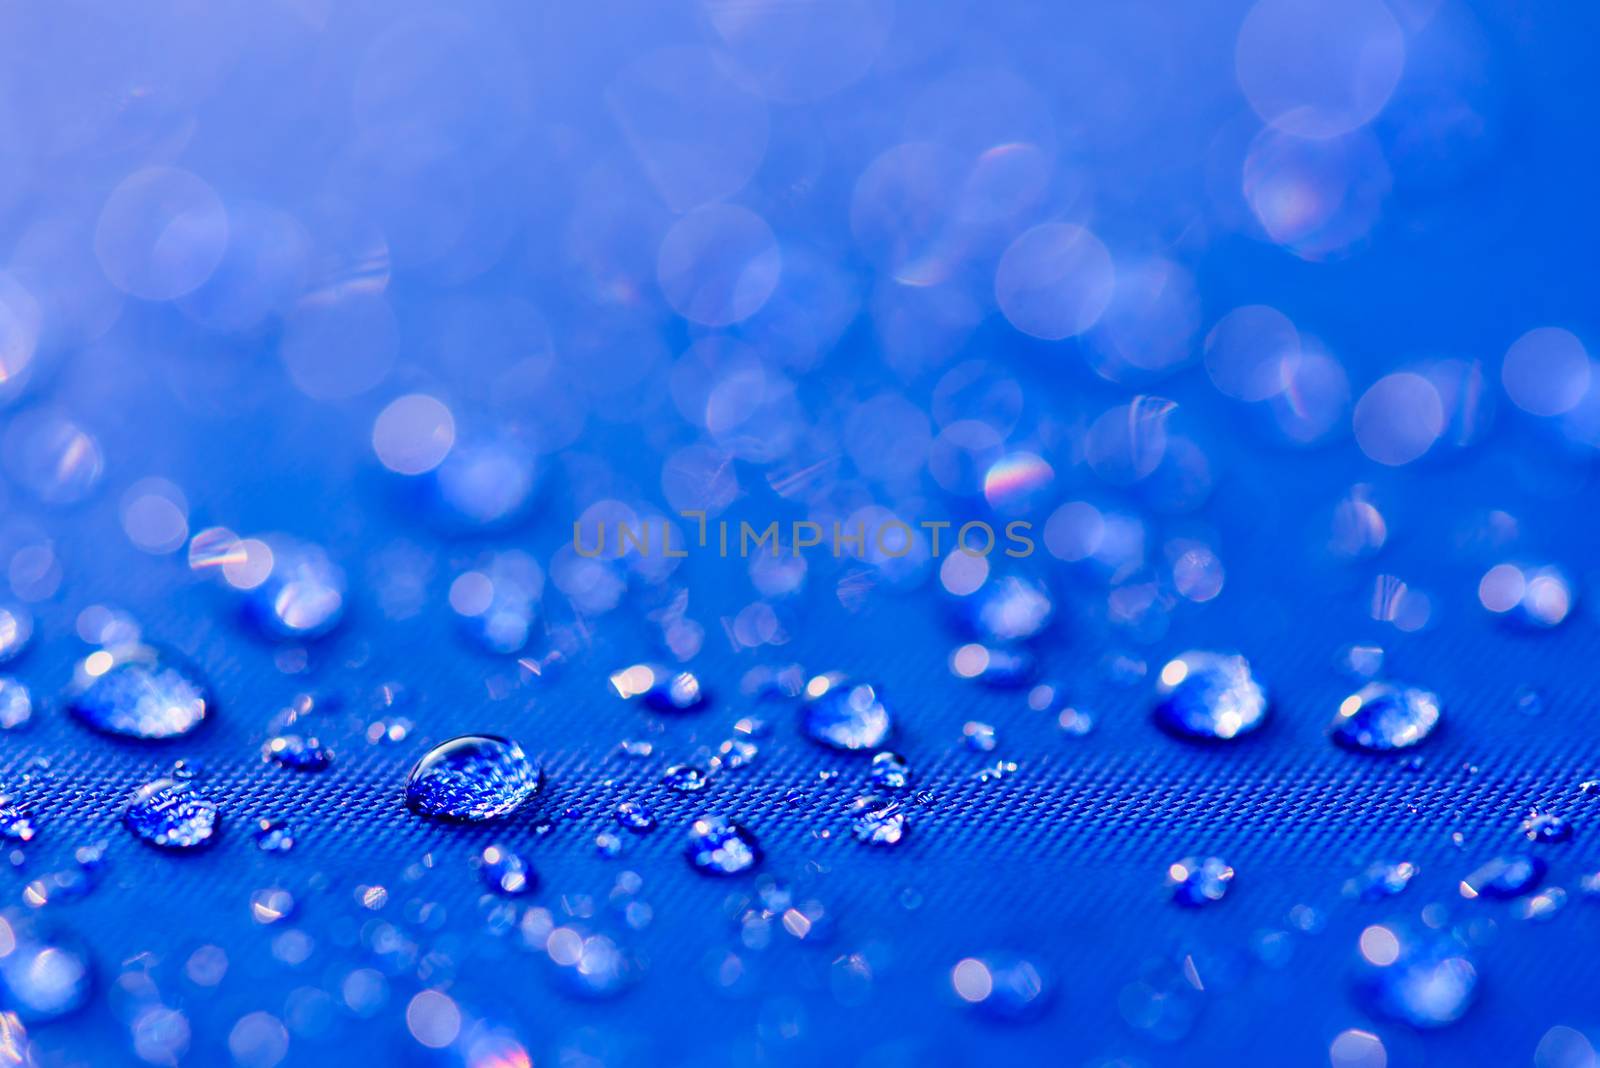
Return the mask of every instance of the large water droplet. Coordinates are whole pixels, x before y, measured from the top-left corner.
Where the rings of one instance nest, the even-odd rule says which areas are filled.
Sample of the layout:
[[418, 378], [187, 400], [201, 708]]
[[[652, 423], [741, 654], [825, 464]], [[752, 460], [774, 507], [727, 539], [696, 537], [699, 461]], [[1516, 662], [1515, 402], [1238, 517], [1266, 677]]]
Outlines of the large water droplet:
[[123, 737], [154, 740], [183, 736], [198, 727], [214, 708], [210, 693], [195, 671], [172, 654], [144, 645], [130, 645], [94, 651], [78, 665], [67, 708], [75, 717], [98, 731]]
[[1463, 946], [1449, 937], [1435, 934], [1415, 935], [1397, 928], [1376, 926], [1365, 929], [1360, 939], [1363, 964], [1356, 981], [1357, 997], [1375, 1014], [1426, 1029], [1442, 1027], [1460, 1019], [1473, 1001], [1477, 985], [1477, 974]]
[[951, 970], [951, 985], [958, 998], [984, 1015], [1003, 1022], [1022, 1022], [1036, 1017], [1048, 1003], [1049, 988], [1039, 968], [1029, 960], [1012, 954], [998, 954], [962, 959]]
[[1515, 853], [1499, 856], [1487, 861], [1464, 878], [1459, 885], [1461, 896], [1471, 899], [1481, 897], [1504, 900], [1518, 897], [1536, 888], [1545, 876], [1548, 866], [1542, 858], [1528, 854]]
[[333, 750], [321, 744], [318, 739], [297, 734], [280, 734], [271, 738], [262, 748], [263, 760], [291, 770], [300, 771], [321, 771], [332, 765], [334, 758]]
[[1440, 704], [1436, 695], [1423, 689], [1374, 681], [1342, 701], [1331, 728], [1334, 741], [1344, 747], [1357, 751], [1384, 752], [1407, 748], [1418, 744], [1434, 730], [1440, 719]]
[[1156, 689], [1155, 721], [1165, 730], [1180, 737], [1198, 740], [1228, 740], [1247, 734], [1259, 728], [1265, 720], [1269, 705], [1265, 690], [1254, 678], [1247, 660], [1240, 655], [1205, 652], [1187, 652], [1167, 663], [1161, 670]]
[[807, 737], [830, 748], [848, 751], [880, 748], [888, 738], [892, 729], [892, 717], [871, 684], [853, 682], [838, 674], [816, 676], [808, 683], [805, 691], [807, 698], [802, 710], [802, 728]]
[[262, 582], [250, 590], [246, 613], [256, 625], [273, 637], [297, 640], [313, 639], [331, 631], [342, 618], [347, 591], [346, 576], [321, 547], [288, 538], [276, 536], [265, 540], [270, 553], [270, 571]]
[[0, 605], [0, 664], [17, 658], [29, 645], [33, 632], [33, 617], [27, 609], [20, 605]]
[[25, 726], [30, 722], [33, 712], [33, 701], [28, 688], [14, 678], [0, 676], [0, 730], [14, 730]]
[[87, 1001], [92, 983], [92, 966], [88, 954], [76, 940], [66, 936], [37, 936], [22, 930], [13, 932], [8, 924], [0, 920], [0, 948], [7, 949], [0, 957], [0, 982], [4, 988], [4, 1004], [28, 1023], [42, 1022], [59, 1018], [77, 1010]]
[[672, 713], [692, 710], [702, 705], [707, 699], [699, 680], [692, 672], [651, 664], [635, 664], [612, 674], [609, 681], [615, 692], [624, 699], [638, 699], [655, 711]]
[[208, 844], [216, 834], [220, 813], [218, 806], [197, 791], [192, 782], [166, 778], [156, 780], [141, 787], [132, 795], [124, 814], [125, 825], [137, 836], [150, 844], [167, 849], [190, 849]]
[[443, 742], [424, 755], [412, 769], [406, 787], [406, 802], [413, 811], [426, 816], [465, 821], [480, 821], [503, 817], [516, 811], [538, 792], [543, 782], [540, 768], [528, 759], [516, 741], [489, 735], [466, 735]]
[[530, 865], [519, 855], [497, 844], [485, 847], [479, 858], [481, 876], [485, 884], [495, 893], [511, 896], [521, 895], [532, 889], [537, 882], [536, 875]]
[[762, 852], [754, 835], [740, 824], [721, 816], [705, 815], [696, 818], [689, 828], [685, 855], [694, 868], [703, 873], [722, 876], [739, 874], [756, 866], [762, 858]]
[[1190, 907], [1199, 907], [1223, 899], [1234, 878], [1234, 869], [1219, 857], [1187, 857], [1169, 866], [1166, 882], [1176, 903]]

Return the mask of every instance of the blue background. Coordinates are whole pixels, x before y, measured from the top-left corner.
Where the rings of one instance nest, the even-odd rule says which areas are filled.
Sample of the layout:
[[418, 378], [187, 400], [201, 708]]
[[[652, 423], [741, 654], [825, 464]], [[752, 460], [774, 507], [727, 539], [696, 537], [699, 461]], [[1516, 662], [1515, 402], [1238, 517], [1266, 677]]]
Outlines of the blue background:
[[[1, 551], [48, 544], [61, 581], [47, 590], [8, 574], [38, 620], [34, 646], [11, 669], [43, 703], [30, 728], [0, 738], [0, 779], [42, 755], [52, 768], [27, 794], [40, 834], [0, 887], [10, 900], [88, 841], [109, 840], [105, 881], [87, 897], [40, 910], [89, 945], [99, 974], [85, 1010], [29, 1032], [41, 1065], [131, 1061], [126, 973], [146, 971], [192, 1031], [183, 1063], [225, 1063], [234, 1022], [255, 1011], [286, 1021], [289, 1063], [470, 1063], [473, 1029], [504, 1028], [540, 1063], [1326, 1064], [1333, 1037], [1352, 1027], [1379, 1034], [1391, 1063], [1588, 1065], [1534, 1053], [1552, 1027], [1596, 1029], [1600, 920], [1576, 883], [1600, 862], [1579, 782], [1600, 774], [1590, 612], [1541, 634], [1511, 630], [1478, 604], [1477, 579], [1502, 558], [1560, 563], [1583, 592], [1593, 587], [1593, 453], [1579, 428], [1519, 411], [1499, 385], [1502, 354], [1534, 326], [1593, 336], [1595, 23], [1584, 4], [1414, 4], [1404, 9], [1405, 71], [1336, 181], [1381, 189], [1324, 253], [1274, 242], [1240, 190], [1241, 159], [1265, 124], [1239, 90], [1235, 49], [1248, 5], [822, 5], [818, 29], [739, 52], [703, 8], [618, 3], [430, 9], [311, 1], [242, 9], [10, 6], [0, 46], [0, 254], [40, 310], [28, 381], [0, 419], [61, 412], [98, 440], [105, 470], [81, 503], [41, 502], [11, 459], [0, 482]], [[779, 648], [730, 649], [723, 622], [757, 599], [742, 561], [695, 554], [662, 585], [634, 576], [614, 609], [574, 608], [552, 584], [531, 654], [562, 646], [566, 657], [537, 678], [466, 643], [446, 599], [451, 579], [489, 548], [522, 548], [549, 566], [584, 508], [607, 498], [669, 514], [706, 487], [663, 488], [663, 459], [710, 438], [669, 399], [673, 361], [714, 328], [685, 319], [657, 281], [657, 248], [675, 221], [713, 199], [744, 205], [772, 227], [785, 269], [767, 306], [727, 328], [793, 383], [811, 438], [780, 461], [734, 461], [728, 519], [800, 518], [809, 506], [772, 492], [772, 472], [828, 458], [819, 480], [910, 517], [1046, 518], [1069, 499], [1139, 517], [1166, 608], [1131, 628], [1109, 618], [1108, 593], [1126, 577], [1036, 554], [1059, 617], [1036, 647], [1042, 671], [1096, 717], [1092, 733], [1072, 738], [1022, 700], [950, 676], [954, 632], [933, 570], [899, 585], [856, 563], [812, 556], [802, 591], [774, 602], [789, 640]], [[1285, 444], [1268, 407], [1222, 397], [1199, 362], [1206, 332], [1231, 308], [1275, 305], [1335, 357], [1357, 398], [1382, 376], [1447, 356], [1480, 366], [1485, 394], [1448, 412], [1475, 433], [1398, 467], [1376, 463], [1350, 434], [1349, 404], [1316, 449]], [[1051, 219], [1088, 225], [1119, 263], [1159, 252], [1194, 280], [1182, 362], [1137, 374], [1096, 375], [1094, 336], [1051, 341], [1019, 333], [995, 303], [995, 265], [1017, 234]], [[730, 736], [751, 666], [793, 662], [880, 680], [924, 797], [899, 848], [872, 851], [852, 838], [846, 806], [866, 786], [864, 762], [818, 751], [779, 706], [756, 763], [691, 796], [665, 792], [660, 770]], [[183, 488], [190, 530], [283, 531], [325, 546], [351, 578], [345, 621], [298, 657], [242, 625], [230, 594], [182, 560], [135, 549], [118, 514], [125, 488], [151, 475]], [[938, 485], [920, 463], [907, 478], [874, 479], [847, 423], [865, 399], [889, 391], [925, 413], [949, 368], [976, 358], [986, 381], [1016, 381], [1024, 401], [1006, 446], [1043, 455], [1055, 477], [1017, 512]], [[861, 173], [889, 147], [931, 140], [964, 162], [993, 145], [1031, 142], [1052, 164], [1042, 187], [959, 239], [936, 285], [904, 286], [851, 211]], [[542, 486], [528, 519], [493, 533], [448, 532], [373, 455], [373, 418], [410, 391], [444, 398], [461, 426], [521, 434], [541, 451]], [[198, 665], [217, 693], [216, 721], [188, 740], [145, 747], [89, 735], [54, 700], [85, 651], [74, 621], [89, 604], [113, 604]], [[1433, 1034], [1367, 1016], [1349, 994], [1359, 930], [1433, 903], [1471, 932], [1482, 990], [1462, 1022]], [[581, 895], [642, 962], [640, 982], [612, 1001], [571, 998], [541, 955], [487, 929], [473, 855], [494, 840], [522, 851], [542, 878], [532, 902], [557, 911]], [[95, 249], [114, 189], [145, 166], [181, 167], [211, 190], [230, 220], [223, 264], [169, 300], [187, 259], [135, 267], [161, 300], [126, 291], [126, 264]], [[1188, 748], [1149, 724], [1149, 678], [1123, 683], [1105, 665], [1211, 647], [1240, 650], [1276, 698], [1269, 726], [1231, 747]], [[401, 784], [427, 743], [467, 731], [509, 734], [544, 761], [549, 784], [528, 810], [492, 828], [431, 825], [403, 809]], [[698, 811], [726, 812], [759, 834], [771, 873], [827, 907], [832, 937], [743, 948], [733, 917], [752, 880], [710, 881], [684, 864], [680, 828]], [[1336, 661], [1352, 641], [1382, 645], [1387, 672], [1438, 691], [1447, 715], [1419, 770], [1331, 747], [1325, 725], [1353, 683]], [[1109, 483], [1084, 456], [1086, 427], [1140, 391], [1176, 401], [1169, 424], [1209, 460], [1212, 492], [1175, 512], [1158, 492]], [[1510, 847], [1531, 807], [1569, 815], [1574, 841], [1542, 848], [1572, 901], [1546, 925], [1455, 892], [1466, 871]], [[120, 828], [123, 798], [179, 758], [199, 760], [226, 821], [220, 843], [197, 855], [158, 855]], [[689, 665], [715, 695], [706, 710], [666, 720], [615, 698], [604, 680], [618, 666], [669, 656], [647, 614], [681, 589], [706, 641]], [[1021, 951], [1046, 971], [1052, 998], [1040, 1019], [1008, 1027], [963, 1010], [949, 988], [955, 961], [995, 951]], [[300, 776], [259, 762], [270, 717], [302, 691], [330, 706], [316, 730], [339, 754], [330, 771]], [[1175, 908], [1162, 884], [1167, 864], [1193, 852], [1222, 854], [1239, 873], [1226, 899], [1201, 911]], [[1226, 567], [1222, 593], [1203, 605], [1172, 595], [1159, 544], [1176, 536], [1204, 540]], [[1357, 484], [1368, 484], [1389, 536], [1367, 560], [1329, 555], [1330, 510]], [[248, 896], [266, 885], [291, 889], [314, 950], [299, 966], [277, 960]], [[332, 293], [336, 330], [306, 342], [336, 388], [307, 391], [283, 355], [311, 295]], [[462, 1042], [431, 1052], [407, 1033], [404, 1006], [423, 988], [445, 990], [465, 1017]], [[1375, 905], [1342, 897], [1343, 880], [1385, 856], [1421, 865], [1405, 894]], [[591, 842], [626, 798], [652, 803], [662, 826], [603, 859]], [[1139, 1027], [1140, 982], [1170, 986], [1189, 957], [1206, 990], [1180, 993], [1170, 1030]], [[1427, 626], [1409, 632], [1373, 616], [1380, 575], [1427, 593]], [[367, 743], [375, 693], [400, 682], [415, 729], [401, 745]], [[637, 62], [677, 46], [660, 83], [679, 95], [631, 113], [618, 95]], [[388, 1002], [369, 1019], [339, 1004], [342, 977], [361, 966], [386, 972]], [[654, 921], [633, 931], [605, 903], [620, 871], [639, 872]], [[259, 816], [291, 818], [299, 843], [287, 856], [262, 855], [247, 832]], [[187, 981], [183, 962], [204, 944], [224, 947], [230, 969], [215, 990]], [[394, 924], [415, 953], [376, 957], [360, 933], [372, 921]], [[897, 232], [913, 245], [952, 233], [937, 212]], [[996, 726], [994, 755], [960, 744], [967, 720]], [[1259, 935], [1283, 930], [1288, 961], [1262, 961]], [[731, 952], [746, 976], [725, 990], [710, 973]], [[651, 759], [619, 758], [623, 737], [650, 737]], [[687, 147], [647, 160], [640, 131]], [[700, 270], [743, 269], [716, 243]], [[856, 953], [872, 980], [854, 985], [838, 960]], [[357, 887], [387, 887], [384, 910], [363, 908]], [[1488, 537], [1491, 509], [1512, 518], [1515, 536]], [[1002, 757], [1018, 770], [993, 782], [974, 775]], [[1524, 686], [1543, 695], [1538, 716], [1516, 709]], [[1289, 918], [1303, 904], [1321, 916], [1311, 932]], [[340, 370], [372, 352], [372, 374]]]

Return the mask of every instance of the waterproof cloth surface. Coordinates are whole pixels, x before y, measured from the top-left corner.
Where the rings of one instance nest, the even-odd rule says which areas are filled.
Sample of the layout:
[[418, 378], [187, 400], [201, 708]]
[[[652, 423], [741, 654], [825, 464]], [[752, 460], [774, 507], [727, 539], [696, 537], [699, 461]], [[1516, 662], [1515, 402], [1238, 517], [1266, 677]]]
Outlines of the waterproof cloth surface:
[[[987, 6], [837, 3], [830, 21], [746, 34], [725, 4], [690, 17], [645, 4], [489, 11], [286, 10], [65, 27], [32, 10], [0, 46], [19, 161], [0, 197], [7, 305], [28, 374], [0, 378], [0, 595], [32, 614], [34, 641], [5, 671], [35, 693], [33, 722], [0, 735], [0, 776], [37, 831], [0, 869], [9, 926], [75, 937], [94, 965], [82, 1008], [26, 1027], [39, 1065], [115, 1064], [812, 1065], [1590, 1065], [1600, 1032], [1600, 909], [1582, 887], [1600, 861], [1596, 660], [1593, 399], [1587, 355], [1501, 365], [1526, 331], [1554, 325], [1594, 341], [1593, 12], [1444, 2], [1324, 21], [1337, 42], [1403, 42], [1391, 94], [1342, 131], [1259, 147], [1271, 126], [1242, 5]], [[1090, 729], [951, 671], [963, 632], [939, 567], [808, 554], [797, 583], [701, 549], [666, 571], [574, 557], [573, 522], [599, 501], [657, 516], [701, 508], [735, 523], [847, 518], [870, 503], [908, 520], [1032, 521], [1038, 551], [1006, 566], [1047, 585], [1055, 617], [1025, 648]], [[373, 425], [394, 399], [419, 392], [450, 407], [459, 439], [506, 433], [539, 458], [529, 509], [491, 531], [448, 521], [428, 487], [381, 464]], [[102, 624], [106, 605], [194, 664], [216, 699], [201, 729], [165, 743], [97, 735], [68, 714], [67, 688]], [[904, 840], [877, 848], [852, 833], [872, 756], [825, 750], [801, 734], [799, 704], [745, 692], [751, 669], [791, 665], [873, 681], [897, 720], [890, 746], [912, 767]], [[218, 565], [191, 568], [188, 537], [213, 527], [320, 544], [349, 578], [339, 625], [311, 642], [267, 637]], [[512, 737], [543, 767], [545, 786], [518, 814], [481, 826], [426, 820], [404, 806], [407, 772], [435, 742], [477, 732]], [[1372, 927], [1433, 932], [1470, 960], [1477, 992], [1448, 1026], [1425, 1030], [1376, 1012], [1356, 987]], [[1272, 699], [1263, 729], [1230, 742], [1196, 744], [1162, 733], [1150, 718], [1161, 666], [1189, 649], [1241, 652]], [[1384, 755], [1336, 748], [1328, 726], [1359, 678], [1349, 646], [1382, 650], [1380, 675], [1436, 692], [1442, 725], [1412, 752]], [[529, 553], [545, 579], [533, 636], [518, 653], [486, 653], [451, 603], [455, 578], [509, 549]], [[1062, 247], [1021, 267], [1044, 276], [1043, 326], [1000, 260], [1021, 234], [1060, 222], [1094, 229], [1127, 299], [1096, 329], [1049, 341], [1059, 304], [1108, 281]], [[1293, 359], [1254, 402], [1222, 395], [1206, 335], [1236, 306], [1273, 304], [1300, 328]], [[182, 759], [222, 816], [210, 848], [162, 852], [123, 826], [127, 797]], [[1559, 626], [1522, 627], [1485, 609], [1479, 582], [1503, 562], [1562, 568], [1576, 602]], [[997, 1019], [957, 993], [962, 960], [1029, 961], [1044, 990], [1025, 1020]], [[753, 872], [714, 879], [685, 861], [685, 828], [701, 813], [744, 823], [765, 854]], [[664, 714], [614, 694], [612, 671], [682, 657], [710, 696], [701, 708]], [[538, 911], [625, 954], [627, 981], [603, 997], [556, 960]], [[1462, 895], [1470, 871], [1515, 850], [1547, 860], [1547, 907]], [[303, 694], [315, 708], [292, 728], [335, 751], [325, 771], [296, 771], [261, 759], [275, 718]], [[765, 721], [754, 759], [685, 794], [662, 780], [670, 765], [708, 762], [746, 716]], [[1171, 864], [1209, 855], [1236, 872], [1222, 900], [1185, 909], [1165, 885]], [[491, 892], [474, 862], [495, 843], [527, 860], [537, 884], [521, 897]], [[1418, 866], [1402, 893], [1361, 901], [1345, 884], [1379, 860]], [[182, 491], [177, 544], [137, 508], [154, 476]], [[28, 891], [105, 842], [87, 894]], [[221, 204], [167, 173], [163, 196], [113, 195], [133, 173], [172, 166], [197, 177]], [[779, 278], [760, 232], [703, 211], [725, 200], [761, 217], [782, 253]], [[1520, 830], [1532, 810], [1567, 817], [1571, 841], [1528, 843]], [[288, 822], [294, 848], [265, 853], [253, 835], [261, 818]], [[612, 816], [624, 800], [645, 804], [657, 827], [634, 835]], [[944, 430], [965, 418], [981, 444], [962, 454]], [[992, 751], [968, 744], [967, 723], [994, 727]]]

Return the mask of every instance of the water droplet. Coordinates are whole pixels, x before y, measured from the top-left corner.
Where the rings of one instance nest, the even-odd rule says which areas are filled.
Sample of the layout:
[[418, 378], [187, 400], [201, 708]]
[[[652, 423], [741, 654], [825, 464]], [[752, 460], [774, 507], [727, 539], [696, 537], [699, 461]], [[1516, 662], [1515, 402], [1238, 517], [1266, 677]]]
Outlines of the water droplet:
[[545, 938], [544, 948], [551, 962], [556, 968], [561, 987], [569, 993], [588, 999], [609, 998], [622, 993], [637, 975], [639, 964], [611, 938], [601, 934], [587, 934], [577, 928], [564, 926], [553, 928]]
[[1226, 894], [1234, 877], [1234, 869], [1220, 858], [1214, 857], [1187, 857], [1170, 866], [1167, 875], [1167, 885], [1175, 902], [1188, 907], [1198, 907], [1218, 901]]
[[1370, 752], [1383, 752], [1412, 747], [1425, 739], [1438, 725], [1441, 710], [1437, 695], [1423, 689], [1374, 681], [1342, 701], [1332, 727], [1332, 736], [1335, 742], [1348, 749]]
[[647, 758], [653, 754], [654, 748], [653, 743], [647, 740], [624, 739], [619, 745], [619, 751], [622, 755], [631, 759], [642, 759]]
[[685, 764], [670, 765], [664, 772], [662, 779], [674, 791], [689, 793], [702, 791], [710, 785], [710, 776], [706, 771], [696, 766]]
[[464, 634], [490, 653], [509, 655], [519, 652], [527, 645], [538, 617], [544, 582], [543, 572], [533, 558], [524, 553], [511, 551], [492, 554], [472, 570], [459, 575], [450, 587], [449, 602], [459, 618]]
[[737, 770], [749, 767], [759, 755], [759, 748], [754, 743], [742, 738], [730, 738], [719, 745], [714, 762], [717, 767]]
[[500, 845], [494, 844], [485, 848], [479, 856], [480, 874], [487, 887], [495, 893], [510, 896], [520, 895], [532, 890], [538, 881], [531, 867], [522, 857]]
[[209, 692], [196, 673], [174, 655], [143, 644], [94, 651], [78, 665], [67, 709], [78, 719], [98, 731], [124, 737], [154, 740], [183, 736], [198, 727], [215, 707]]
[[612, 858], [620, 855], [623, 847], [622, 839], [617, 835], [609, 831], [600, 831], [594, 839], [594, 845], [597, 855], [606, 858]]
[[1520, 686], [1514, 694], [1514, 700], [1517, 711], [1525, 715], [1534, 716], [1542, 714], [1545, 707], [1543, 697], [1539, 690], [1530, 686]]
[[1356, 980], [1357, 996], [1373, 1013], [1425, 1029], [1439, 1028], [1458, 1020], [1470, 1006], [1477, 988], [1477, 974], [1462, 945], [1443, 935], [1417, 935], [1387, 927], [1368, 927], [1361, 937], [1363, 964]]
[[281, 888], [263, 888], [253, 892], [250, 899], [250, 908], [252, 917], [258, 924], [269, 925], [285, 920], [294, 914], [297, 906], [295, 899], [289, 891]]
[[295, 844], [295, 835], [291, 826], [284, 821], [261, 818], [257, 822], [253, 837], [257, 848], [263, 852], [272, 853], [286, 853], [292, 850]]
[[883, 751], [874, 755], [871, 762], [869, 774], [873, 785], [880, 789], [888, 791], [901, 791], [908, 788], [912, 775], [910, 764], [902, 755], [891, 751]]
[[969, 721], [963, 725], [962, 732], [965, 745], [970, 749], [976, 752], [993, 752], [998, 744], [997, 732], [993, 726], [985, 723], [974, 721]]
[[1536, 922], [1546, 922], [1564, 908], [1568, 900], [1567, 892], [1559, 887], [1548, 887], [1516, 903], [1513, 910], [1520, 919]]
[[1385, 654], [1383, 648], [1374, 644], [1351, 644], [1342, 650], [1338, 659], [1338, 667], [1348, 675], [1361, 680], [1370, 680], [1381, 671]]
[[0, 663], [6, 663], [18, 657], [28, 646], [32, 638], [34, 626], [32, 613], [19, 605], [0, 605]]
[[254, 623], [272, 637], [295, 640], [313, 639], [331, 631], [342, 618], [347, 591], [346, 576], [321, 547], [280, 536], [265, 539], [265, 555], [270, 571], [248, 592], [247, 614]]
[[300, 771], [321, 771], [332, 765], [334, 758], [333, 750], [323, 745], [314, 737], [307, 737], [296, 734], [285, 734], [272, 737], [262, 748], [263, 760], [291, 770]]
[[908, 830], [907, 816], [899, 802], [871, 796], [858, 799], [851, 807], [856, 814], [853, 824], [853, 833], [858, 840], [874, 846], [895, 846], [903, 840]]
[[952, 674], [959, 678], [976, 681], [995, 689], [1008, 689], [1026, 685], [1036, 675], [1037, 661], [1032, 653], [1020, 647], [990, 646], [973, 643], [958, 647], [950, 656], [949, 665]]
[[191, 780], [200, 777], [204, 772], [204, 766], [198, 760], [181, 758], [173, 762], [170, 774], [174, 778], [182, 780]]
[[1565, 818], [1554, 814], [1533, 812], [1523, 821], [1521, 829], [1524, 836], [1531, 842], [1554, 843], [1569, 841], [1572, 835], [1572, 826]]
[[1462, 897], [1470, 899], [1481, 897], [1504, 900], [1518, 897], [1536, 888], [1545, 876], [1548, 867], [1544, 859], [1528, 854], [1508, 854], [1491, 859], [1470, 873], [1458, 886]]
[[11, 731], [25, 726], [30, 722], [33, 712], [33, 701], [28, 688], [14, 678], [0, 676], [0, 730]]
[[1240, 655], [1205, 652], [1188, 652], [1164, 664], [1158, 679], [1154, 716], [1158, 725], [1176, 736], [1198, 740], [1229, 740], [1254, 731], [1265, 721], [1269, 705], [1265, 691], [1254, 678], [1247, 660]]
[[156, 780], [141, 787], [132, 795], [124, 814], [125, 825], [137, 836], [150, 844], [167, 849], [188, 849], [207, 845], [215, 836], [220, 815], [218, 806], [198, 792], [191, 782], [165, 778]]
[[515, 741], [491, 735], [466, 735], [443, 742], [424, 755], [411, 770], [406, 787], [406, 802], [413, 811], [425, 816], [464, 821], [482, 821], [506, 816], [520, 809], [542, 786], [541, 767], [530, 761]]
[[837, 673], [814, 677], [806, 686], [807, 699], [802, 709], [802, 729], [807, 737], [830, 748], [848, 751], [880, 748], [888, 738], [892, 729], [892, 719], [888, 709], [879, 698], [875, 687], [870, 684], [852, 682]]
[[1054, 608], [1049, 592], [1041, 582], [1015, 575], [992, 577], [972, 592], [958, 598], [959, 619], [966, 629], [987, 644], [1002, 646], [1031, 639], [1043, 631], [1053, 616]]
[[618, 804], [614, 810], [614, 817], [619, 825], [635, 833], [644, 834], [656, 827], [656, 820], [652, 812], [639, 802], [626, 801]]
[[1017, 1023], [1038, 1017], [1048, 1003], [1049, 989], [1039, 968], [1027, 959], [1009, 954], [997, 954], [978, 958], [967, 958], [958, 962], [951, 970], [951, 987], [961, 1001], [987, 1017], [1004, 1022]]
[[1490, 612], [1528, 629], [1541, 630], [1557, 627], [1571, 612], [1576, 595], [1572, 583], [1561, 569], [1553, 566], [1528, 567], [1510, 563], [1501, 563], [1491, 568], [1480, 581], [1478, 591], [1480, 603]]
[[706, 815], [695, 818], [689, 827], [686, 857], [695, 869], [706, 874], [725, 876], [739, 874], [756, 866], [762, 858], [762, 852], [754, 835], [742, 825], [720, 816]]
[[450, 525], [472, 529], [489, 529], [514, 523], [524, 515], [534, 496], [540, 473], [535, 457], [519, 443], [507, 437], [492, 435], [458, 440], [456, 446], [427, 476], [443, 519]]
[[92, 965], [86, 950], [73, 939], [63, 936], [36, 936], [20, 930], [14, 933], [6, 924], [3, 941], [10, 945], [9, 951], [0, 957], [0, 983], [4, 986], [5, 1004], [29, 1024], [53, 1020], [74, 1012], [87, 1002], [92, 984]]
[[638, 698], [648, 707], [656, 711], [668, 713], [690, 711], [702, 705], [707, 698], [697, 677], [693, 673], [652, 664], [637, 664], [610, 675], [610, 683], [616, 693], [624, 699]]
[[1397, 895], [1403, 891], [1418, 872], [1418, 866], [1410, 862], [1379, 861], [1372, 864], [1359, 875], [1347, 881], [1344, 887], [1344, 895], [1364, 901], [1374, 901]]

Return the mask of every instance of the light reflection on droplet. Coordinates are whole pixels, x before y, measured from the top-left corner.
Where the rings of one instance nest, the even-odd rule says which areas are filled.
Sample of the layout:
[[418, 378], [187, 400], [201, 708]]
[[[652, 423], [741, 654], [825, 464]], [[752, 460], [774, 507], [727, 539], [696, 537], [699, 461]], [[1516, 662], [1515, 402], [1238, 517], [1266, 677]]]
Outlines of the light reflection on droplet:
[[1501, 372], [1502, 384], [1513, 403], [1529, 414], [1548, 417], [1564, 414], [1576, 408], [1589, 388], [1592, 374], [1591, 361], [1581, 341], [1569, 331], [1555, 327], [1544, 327], [1529, 331], [1512, 344], [1506, 353]]
[[154, 555], [163, 555], [178, 551], [188, 539], [188, 503], [181, 489], [165, 479], [147, 478], [135, 483], [123, 494], [120, 515], [124, 532], [137, 548]]
[[1369, 388], [1357, 403], [1353, 415], [1355, 438], [1363, 453], [1375, 461], [1390, 466], [1402, 466], [1421, 458], [1436, 443], [1444, 428], [1443, 405], [1437, 390], [1428, 379], [1412, 372], [1398, 372], [1381, 378]]
[[449, 408], [438, 399], [424, 394], [410, 394], [397, 399], [384, 408], [375, 421], [372, 432], [373, 448], [381, 463], [390, 470], [403, 475], [418, 475], [433, 470], [445, 459], [455, 442], [455, 423]]

